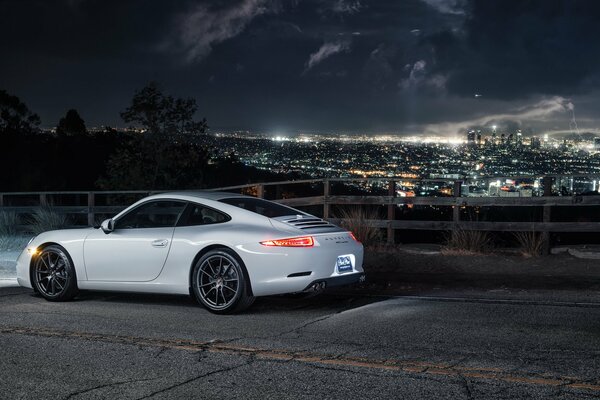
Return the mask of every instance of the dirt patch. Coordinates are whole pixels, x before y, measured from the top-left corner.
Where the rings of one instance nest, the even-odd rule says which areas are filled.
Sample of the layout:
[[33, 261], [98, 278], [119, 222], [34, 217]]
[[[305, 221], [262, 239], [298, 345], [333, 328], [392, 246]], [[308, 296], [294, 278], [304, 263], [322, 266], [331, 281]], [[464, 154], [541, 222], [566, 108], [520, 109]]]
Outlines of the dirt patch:
[[400, 249], [366, 249], [364, 264], [368, 282], [363, 287], [371, 290], [392, 291], [399, 289], [430, 287], [449, 288], [480, 288], [484, 289], [499, 288], [532, 289], [572, 289], [600, 290], [600, 260], [576, 258], [568, 254], [549, 255], [537, 258], [527, 258], [519, 255], [501, 252], [489, 254], [452, 254], [431, 252], [422, 254], [412, 251], [404, 251]]

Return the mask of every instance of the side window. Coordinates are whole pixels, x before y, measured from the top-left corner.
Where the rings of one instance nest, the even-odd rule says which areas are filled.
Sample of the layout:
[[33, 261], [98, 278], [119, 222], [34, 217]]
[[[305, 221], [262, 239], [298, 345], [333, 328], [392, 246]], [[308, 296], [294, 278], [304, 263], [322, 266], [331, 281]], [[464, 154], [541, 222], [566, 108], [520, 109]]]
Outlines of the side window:
[[212, 224], [226, 222], [230, 220], [229, 216], [213, 209], [197, 204], [191, 203], [178, 224], [178, 226], [191, 226]]
[[120, 218], [116, 222], [116, 229], [160, 228], [163, 227], [174, 227], [185, 207], [186, 202], [176, 201], [170, 201], [152, 201], [144, 204], [134, 209]]

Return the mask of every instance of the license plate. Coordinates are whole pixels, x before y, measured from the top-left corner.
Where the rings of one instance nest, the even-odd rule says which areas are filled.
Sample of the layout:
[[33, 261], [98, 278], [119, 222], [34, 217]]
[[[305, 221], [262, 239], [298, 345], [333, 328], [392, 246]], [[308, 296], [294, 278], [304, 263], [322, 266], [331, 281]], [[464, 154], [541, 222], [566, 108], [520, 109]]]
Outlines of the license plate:
[[343, 256], [338, 256], [336, 265], [338, 273], [343, 273], [350, 272], [353, 270], [352, 259], [349, 255], [345, 255]]

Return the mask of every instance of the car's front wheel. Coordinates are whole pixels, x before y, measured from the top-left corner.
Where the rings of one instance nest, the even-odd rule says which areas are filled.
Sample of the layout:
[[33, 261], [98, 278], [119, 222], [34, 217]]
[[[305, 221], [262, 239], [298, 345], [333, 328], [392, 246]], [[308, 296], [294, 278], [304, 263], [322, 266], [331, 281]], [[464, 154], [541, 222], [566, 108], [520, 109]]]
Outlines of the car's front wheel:
[[78, 292], [76, 274], [72, 261], [67, 252], [61, 246], [55, 245], [44, 247], [34, 260], [32, 272], [32, 282], [35, 289], [39, 293], [46, 299], [50, 301], [66, 301], [71, 299], [76, 296]]
[[222, 314], [240, 312], [247, 308], [254, 302], [254, 298], [249, 294], [247, 280], [243, 265], [229, 249], [216, 249], [210, 251], [201, 257], [195, 264], [192, 276], [192, 287], [197, 300], [211, 312]]

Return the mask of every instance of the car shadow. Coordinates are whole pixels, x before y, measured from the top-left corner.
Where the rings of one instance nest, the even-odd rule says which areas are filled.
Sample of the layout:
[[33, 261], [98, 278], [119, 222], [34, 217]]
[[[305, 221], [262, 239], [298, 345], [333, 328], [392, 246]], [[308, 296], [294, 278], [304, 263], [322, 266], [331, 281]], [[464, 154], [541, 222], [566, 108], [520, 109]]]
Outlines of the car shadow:
[[[384, 299], [370, 297], [349, 291], [342, 293], [326, 292], [310, 298], [301, 298], [291, 295], [269, 296], [257, 298], [254, 304], [241, 314], [253, 314], [274, 313], [294, 311], [302, 311], [329, 310], [338, 311], [342, 309], [351, 309], [379, 301]], [[186, 307], [209, 312], [190, 296], [180, 295], [133, 293], [87, 291], [82, 291], [72, 302], [100, 302], [163, 306]]]

